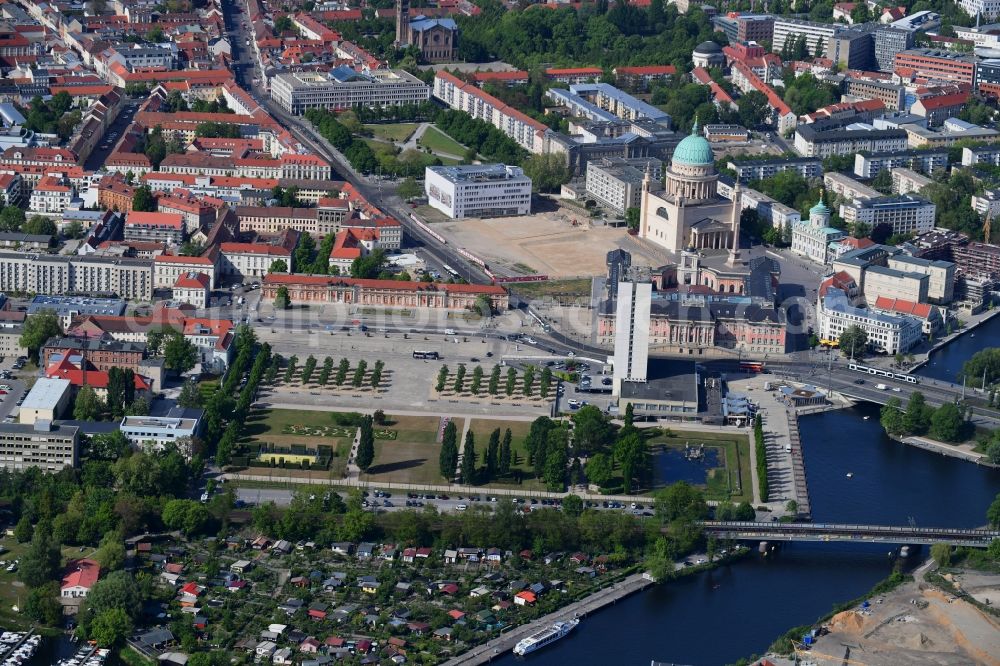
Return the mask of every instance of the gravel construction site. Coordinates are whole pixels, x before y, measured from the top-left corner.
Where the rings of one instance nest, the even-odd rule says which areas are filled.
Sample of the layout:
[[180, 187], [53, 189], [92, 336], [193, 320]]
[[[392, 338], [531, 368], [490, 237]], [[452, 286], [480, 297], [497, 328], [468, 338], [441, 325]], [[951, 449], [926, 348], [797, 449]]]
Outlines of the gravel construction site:
[[[830, 633], [819, 637], [809, 653], [803, 653], [801, 663], [876, 666], [954, 666], [961, 665], [1000, 666], [1000, 619], [918, 578], [915, 582], [908, 583], [887, 594], [870, 599], [870, 606], [841, 612], [834, 616], [826, 626]], [[1000, 576], [969, 571], [951, 576], [952, 582], [982, 603], [1000, 604]]]
[[606, 252], [620, 247], [632, 253], [633, 265], [661, 265], [664, 260], [646, 254], [638, 242], [622, 227], [593, 226], [585, 214], [575, 215], [573, 211], [561, 209], [550, 212], [535, 213], [526, 216], [483, 219], [476, 218], [436, 223], [432, 227], [456, 246], [464, 248], [482, 258], [493, 267], [501, 268], [508, 274], [543, 274], [553, 278], [580, 277], [606, 274]]

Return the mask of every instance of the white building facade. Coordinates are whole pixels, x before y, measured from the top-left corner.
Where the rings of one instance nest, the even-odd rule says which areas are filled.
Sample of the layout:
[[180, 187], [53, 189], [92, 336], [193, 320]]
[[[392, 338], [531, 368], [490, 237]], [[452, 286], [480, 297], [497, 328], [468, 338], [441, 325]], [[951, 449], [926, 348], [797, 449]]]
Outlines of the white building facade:
[[495, 164], [481, 165], [427, 167], [425, 173], [425, 192], [432, 207], [455, 219], [528, 215], [531, 211], [531, 179], [525, 175], [520, 167]]

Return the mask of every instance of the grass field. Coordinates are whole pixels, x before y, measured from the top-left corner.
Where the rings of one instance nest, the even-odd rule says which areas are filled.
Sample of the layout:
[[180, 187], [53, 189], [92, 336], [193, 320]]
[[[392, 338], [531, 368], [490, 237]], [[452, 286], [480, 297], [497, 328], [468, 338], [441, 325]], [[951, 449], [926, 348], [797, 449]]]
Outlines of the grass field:
[[265, 441], [276, 444], [303, 444], [309, 446], [320, 444], [334, 444], [352, 439], [352, 437], [322, 437], [285, 434], [286, 428], [294, 425], [315, 427], [332, 426], [336, 424], [329, 412], [270, 409], [252, 411], [247, 419], [244, 429], [245, 436], [254, 441]]
[[380, 124], [364, 125], [365, 129], [371, 131], [374, 137], [385, 140], [398, 142], [402, 142], [406, 141], [419, 125], [415, 123], [398, 123], [394, 124]]
[[[390, 422], [385, 428], [397, 432], [396, 440], [375, 439], [375, 461], [363, 479], [372, 482], [405, 482], [423, 484], [443, 483], [439, 470], [439, 461], [440, 446], [437, 442], [439, 421], [438, 417], [402, 416], [396, 417], [389, 415], [386, 419]], [[461, 432], [464, 423], [459, 419], [456, 424]]]
[[[344, 473], [353, 436], [343, 437], [327, 437], [284, 434], [286, 428], [293, 425], [316, 427], [334, 426], [335, 422], [329, 412], [271, 409], [251, 411], [244, 426], [244, 437], [247, 442], [265, 442], [281, 446], [296, 444], [314, 448], [319, 445], [327, 445], [333, 447], [337, 454], [331, 460], [329, 472], [330, 478], [341, 478]], [[274, 473], [288, 472], [291, 470], [275, 470]]]
[[457, 156], [463, 156], [467, 148], [431, 125], [424, 133], [418, 141], [418, 145], [429, 148], [433, 152], [440, 152]]
[[578, 279], [550, 280], [542, 282], [528, 282], [511, 285], [512, 289], [524, 298], [543, 298], [550, 297], [559, 302], [572, 302], [579, 297], [588, 297], [591, 292], [592, 280], [588, 278], [576, 278]]
[[668, 446], [682, 449], [687, 442], [693, 445], [701, 444], [719, 449], [719, 467], [710, 470], [705, 487], [706, 491], [706, 499], [724, 501], [728, 500], [737, 503], [745, 501], [752, 501], [753, 494], [750, 467], [749, 439], [745, 436], [725, 433], [715, 433], [679, 431], [672, 437], [661, 435], [649, 440], [650, 448], [654, 450], [658, 446]]

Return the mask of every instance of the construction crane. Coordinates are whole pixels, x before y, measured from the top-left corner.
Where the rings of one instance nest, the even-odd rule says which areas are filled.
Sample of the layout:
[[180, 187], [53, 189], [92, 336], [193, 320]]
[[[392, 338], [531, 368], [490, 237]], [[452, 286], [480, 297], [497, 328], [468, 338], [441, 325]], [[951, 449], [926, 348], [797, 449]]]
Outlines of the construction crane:
[[794, 655], [797, 664], [802, 659], [823, 663], [830, 662], [841, 664], [844, 666], [868, 666], [863, 662], [848, 658], [844, 656], [839, 657], [818, 652], [811, 649], [803, 643], [792, 641]]

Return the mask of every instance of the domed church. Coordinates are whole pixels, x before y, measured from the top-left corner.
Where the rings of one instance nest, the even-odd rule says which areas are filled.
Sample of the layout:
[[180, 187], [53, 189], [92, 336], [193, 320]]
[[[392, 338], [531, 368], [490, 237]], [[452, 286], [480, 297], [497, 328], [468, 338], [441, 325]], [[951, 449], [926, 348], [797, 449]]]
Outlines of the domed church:
[[738, 255], [740, 185], [736, 184], [733, 202], [722, 198], [717, 194], [718, 176], [714, 164], [714, 157], [708, 141], [700, 135], [696, 119], [691, 135], [685, 138], [677, 145], [666, 173], [665, 185], [662, 189], [650, 181], [648, 173], [644, 179], [642, 189], [639, 235], [671, 252], [680, 252], [688, 249], [707, 250], [729, 250], [729, 260], [733, 263]]

